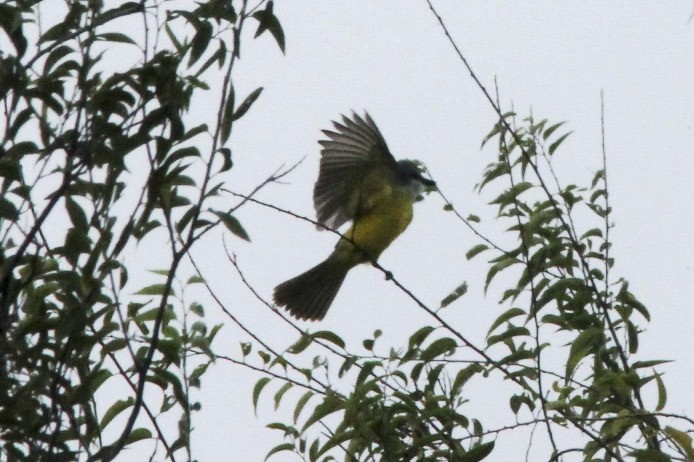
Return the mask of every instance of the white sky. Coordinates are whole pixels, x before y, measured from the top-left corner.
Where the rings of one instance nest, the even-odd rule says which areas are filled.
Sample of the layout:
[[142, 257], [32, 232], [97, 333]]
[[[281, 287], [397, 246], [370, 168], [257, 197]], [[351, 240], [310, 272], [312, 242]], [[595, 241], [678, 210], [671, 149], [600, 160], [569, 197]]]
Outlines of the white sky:
[[[615, 227], [611, 231], [616, 266], [611, 278], [622, 276], [631, 281], [630, 289], [651, 309], [652, 321], [640, 338], [639, 360], [671, 359], [676, 362], [661, 368], [670, 395], [666, 411], [691, 414], [694, 402], [690, 389], [694, 379], [691, 288], [694, 282], [694, 217], [692, 211], [694, 164], [694, 21], [688, 22], [694, 6], [690, 0], [666, 2], [602, 2], [594, 1], [476, 2], [448, 0], [434, 2], [455, 40], [479, 77], [490, 91], [497, 77], [504, 108], [556, 122], [565, 120], [574, 133], [562, 146], [555, 164], [562, 182], [586, 185], [601, 166], [600, 91], [604, 90], [609, 184]], [[369, 110], [396, 157], [424, 160], [442, 190], [464, 216], [471, 212], [482, 217], [481, 231], [502, 242], [504, 238], [488, 193], [480, 197], [473, 190], [486, 164], [494, 160], [493, 151], [480, 152], [480, 143], [497, 118], [459, 61], [424, 0], [380, 1], [278, 1], [274, 7], [287, 38], [287, 55], [283, 56], [268, 33], [254, 42], [247, 36], [236, 76], [237, 100], [260, 85], [266, 89], [249, 113], [233, 127], [234, 168], [227, 175], [229, 189], [246, 193], [280, 166], [306, 160], [283, 184], [266, 187], [258, 198], [313, 218], [312, 187], [317, 176], [320, 132], [343, 112]], [[247, 278], [268, 300], [275, 285], [325, 259], [335, 244], [335, 235], [316, 231], [313, 226], [259, 206], [247, 205], [237, 215], [251, 236], [252, 245], [217, 232], [194, 250], [203, 272], [227, 306], [248, 327], [281, 350], [294, 342], [297, 334], [248, 293], [224, 255], [220, 235], [226, 236]], [[504, 279], [499, 281], [485, 298], [481, 292], [487, 268], [483, 256], [468, 262], [464, 254], [480, 241], [449, 213], [443, 211], [440, 197], [432, 195], [416, 206], [414, 223], [383, 255], [379, 262], [432, 308], [462, 281], [469, 283], [469, 293], [445, 311], [445, 316], [478, 345], [483, 345], [488, 326], [508, 306], [497, 303]], [[199, 461], [262, 460], [269, 449], [280, 442], [280, 433], [263, 428], [275, 419], [290, 419], [292, 395], [276, 415], [268, 401], [277, 387], [268, 387], [257, 418], [253, 414], [250, 391], [259, 376], [222, 362], [203, 377], [202, 411], [194, 415], [193, 454]], [[380, 273], [365, 265], [351, 272], [324, 321], [310, 328], [334, 330], [354, 349], [377, 328], [384, 329], [383, 346], [402, 345], [416, 328], [432, 321]], [[506, 394], [493, 403], [486, 382], [471, 390], [470, 416], [479, 411], [488, 429], [513, 422]], [[215, 351], [238, 357], [240, 334], [220, 311], [209, 304], [207, 320], [227, 323], [216, 343]], [[525, 456], [525, 438], [502, 432], [491, 460], [518, 460]], [[140, 245], [134, 258], [144, 260], [143, 268], [161, 267], [150, 247]], [[200, 116], [211, 108], [206, 101], [192, 109]], [[134, 455], [125, 451], [122, 461]]]
[[[567, 123], [575, 132], [562, 147], [556, 163], [562, 181], [586, 184], [600, 165], [600, 91], [604, 89], [610, 198], [616, 227], [611, 232], [616, 266], [611, 277], [627, 277], [632, 291], [651, 309], [652, 321], [641, 338], [640, 359], [672, 359], [676, 362], [664, 368], [671, 412], [691, 413], [694, 403], [690, 387], [694, 379], [691, 288], [694, 281], [694, 220], [691, 206], [694, 171], [694, 22], [688, 22], [693, 3], [679, 2], [550, 2], [434, 2], [472, 68], [490, 90], [496, 75], [506, 110], [512, 102], [518, 113]], [[287, 36], [287, 56], [282, 56], [268, 35], [254, 42], [246, 41], [237, 84], [237, 95], [265, 86], [261, 99], [233, 130], [234, 166], [228, 177], [230, 188], [246, 192], [281, 165], [307, 158], [283, 185], [268, 186], [259, 198], [313, 218], [311, 193], [317, 174], [320, 129], [328, 128], [331, 120], [353, 109], [370, 111], [396, 157], [423, 159], [446, 195], [464, 215], [474, 213], [484, 217], [481, 229], [498, 239], [503, 229], [491, 219], [496, 210], [472, 190], [494, 153], [479, 151], [480, 142], [495, 122], [495, 115], [453, 52], [424, 0], [398, 2], [278, 1], [275, 8]], [[441, 200], [433, 195], [417, 206], [412, 226], [383, 255], [380, 262], [431, 307], [464, 280], [471, 291], [445, 313], [464, 333], [482, 346], [490, 322], [509, 306], [497, 304], [498, 292], [483, 298], [484, 257], [468, 262], [463, 255], [479, 241], [450, 214], [443, 211]], [[287, 414], [274, 415], [270, 404], [261, 406], [257, 421], [251, 411], [251, 387], [258, 377], [222, 363], [204, 378], [203, 411], [196, 416], [194, 441], [198, 460], [262, 460], [267, 450], [279, 442], [280, 433], [263, 429], [263, 425]], [[317, 232], [311, 225], [251, 204], [237, 213], [253, 240], [252, 245], [231, 241], [247, 277], [268, 300], [276, 284], [305, 270], [327, 256], [335, 242], [334, 235]], [[333, 330], [355, 348], [378, 327], [386, 331], [384, 344], [399, 344], [428, 318], [375, 269], [365, 266], [351, 272], [322, 325], [311, 328]], [[214, 287], [218, 288], [229, 308], [254, 330], [283, 349], [297, 336], [246, 292], [221, 252], [218, 239], [197, 252]], [[489, 428], [513, 421], [505, 395], [496, 403], [471, 403], [471, 411], [491, 406], [500, 419], [484, 421]], [[493, 461], [525, 440], [502, 433]], [[238, 352], [238, 339], [230, 327], [216, 348]], [[522, 456], [512, 451], [503, 460], [517, 460]]]

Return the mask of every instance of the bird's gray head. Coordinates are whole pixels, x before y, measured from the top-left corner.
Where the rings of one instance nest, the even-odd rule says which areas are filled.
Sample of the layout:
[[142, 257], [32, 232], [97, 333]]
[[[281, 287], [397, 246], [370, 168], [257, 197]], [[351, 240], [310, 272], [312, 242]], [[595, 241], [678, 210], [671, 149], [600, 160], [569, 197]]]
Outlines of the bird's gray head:
[[422, 193], [426, 192], [430, 192], [436, 189], [436, 183], [433, 181], [423, 176], [423, 169], [420, 163], [410, 160], [399, 160], [397, 164], [398, 179], [407, 191], [412, 195], [413, 201], [418, 201], [423, 199]]

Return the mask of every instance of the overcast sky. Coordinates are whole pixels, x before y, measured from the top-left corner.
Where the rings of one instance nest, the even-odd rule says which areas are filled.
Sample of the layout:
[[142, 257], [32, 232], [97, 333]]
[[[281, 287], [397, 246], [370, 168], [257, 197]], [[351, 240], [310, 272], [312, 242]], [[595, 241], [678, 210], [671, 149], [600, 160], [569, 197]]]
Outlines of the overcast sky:
[[[454, 38], [479, 77], [489, 89], [497, 77], [503, 106], [566, 123], [575, 132], [563, 146], [556, 163], [562, 182], [586, 183], [600, 166], [600, 91], [604, 90], [609, 184], [615, 227], [611, 232], [616, 263], [613, 277], [627, 277], [635, 294], [648, 306], [654, 318], [641, 338], [641, 359], [673, 359], [676, 363], [665, 368], [670, 411], [684, 413], [694, 409], [691, 385], [694, 380], [691, 295], [694, 278], [694, 221], [691, 202], [694, 171], [694, 27], [691, 1], [674, 2], [532, 2], [434, 2]], [[502, 231], [492, 219], [495, 209], [472, 190], [494, 153], [480, 151], [480, 142], [496, 120], [494, 114], [452, 50], [425, 1], [392, 2], [278, 1], [275, 8], [288, 40], [286, 57], [277, 50], [269, 35], [246, 43], [236, 91], [242, 93], [264, 86], [263, 96], [233, 132], [235, 165], [228, 178], [232, 189], [247, 191], [281, 165], [307, 159], [282, 185], [269, 186], [259, 197], [312, 218], [312, 187], [317, 175], [320, 131], [342, 112], [369, 110], [396, 157], [424, 160], [441, 188], [463, 214], [474, 213], [483, 217], [482, 228], [498, 238]], [[451, 308], [450, 316], [467, 336], [481, 344], [491, 321], [504, 309], [494, 297], [483, 298], [484, 259], [466, 261], [465, 252], [479, 241], [450, 214], [443, 211], [441, 199], [433, 195], [416, 206], [414, 223], [383, 255], [380, 262], [432, 307], [462, 281], [469, 281], [470, 293]], [[261, 407], [256, 421], [251, 410], [251, 386], [257, 378], [240, 369], [221, 364], [204, 379], [203, 412], [197, 416], [194, 439], [199, 460], [221, 460], [233, 452], [235, 460], [261, 460], [268, 449], [278, 443], [280, 435], [262, 427], [276, 417], [269, 404]], [[248, 278], [267, 299], [275, 285], [324, 259], [335, 244], [335, 235], [317, 232], [311, 225], [257, 206], [246, 206], [237, 214], [254, 241], [249, 245], [231, 241]], [[428, 319], [423, 313], [376, 270], [365, 266], [352, 271], [320, 328], [334, 330], [355, 347], [377, 327], [386, 329], [386, 339], [397, 344]], [[209, 248], [197, 249], [213, 285], [221, 290], [228, 305], [248, 326], [285, 347], [296, 335], [244, 290], [230, 265], [220, 256], [220, 242], [209, 242]], [[235, 354], [239, 347], [232, 327], [222, 339]], [[499, 405], [500, 422], [509, 422], [506, 396]]]
[[[564, 119], [574, 132], [558, 154], [556, 165], [562, 183], [587, 184], [602, 162], [600, 130], [600, 91], [604, 91], [608, 174], [615, 227], [610, 231], [616, 263], [612, 279], [622, 276], [631, 281], [630, 289], [650, 308], [652, 321], [641, 338], [640, 359], [671, 359], [676, 362], [663, 368], [669, 395], [668, 411], [691, 414], [694, 404], [691, 385], [694, 381], [692, 285], [694, 281], [694, 219], [692, 211], [694, 164], [694, 22], [688, 21], [693, 9], [692, 1], [650, 2], [551, 1], [525, 2], [448, 1], [434, 2], [460, 48], [483, 83], [492, 90], [496, 76], [503, 108], [556, 122]], [[481, 230], [503, 241], [503, 228], [494, 220], [495, 208], [486, 204], [491, 198], [472, 191], [486, 164], [495, 159], [492, 150], [479, 151], [481, 141], [495, 123], [495, 115], [453, 51], [424, 0], [376, 1], [278, 1], [274, 7], [286, 34], [287, 53], [283, 56], [267, 33], [256, 41], [246, 40], [236, 82], [237, 96], [263, 85], [265, 91], [246, 117], [233, 127], [234, 167], [227, 176], [229, 188], [246, 193], [279, 167], [306, 159], [283, 183], [266, 187], [258, 198], [313, 218], [312, 189], [318, 171], [320, 131], [343, 112], [369, 110], [396, 157], [424, 160], [438, 184], [461, 213], [482, 216]], [[433, 194], [417, 206], [412, 226], [383, 255], [379, 262], [431, 307], [466, 280], [471, 291], [444, 313], [468, 337], [482, 346], [491, 321], [509, 306], [497, 304], [498, 292], [482, 295], [486, 266], [484, 257], [468, 262], [464, 254], [479, 241], [450, 213], [444, 212], [441, 199]], [[252, 414], [251, 389], [258, 377], [241, 368], [221, 363], [203, 378], [202, 411], [194, 417], [194, 456], [201, 461], [261, 460], [282, 436], [263, 427], [276, 418], [269, 403], [260, 407], [257, 418]], [[268, 300], [275, 285], [325, 259], [335, 244], [335, 236], [261, 206], [247, 205], [237, 215], [252, 238], [252, 245], [226, 237], [249, 281]], [[377, 328], [385, 329], [384, 342], [399, 345], [419, 326], [429, 322], [425, 314], [377, 270], [365, 265], [351, 272], [320, 328], [333, 330], [355, 348]], [[204, 273], [230, 310], [252, 329], [281, 349], [295, 341], [297, 335], [249, 294], [222, 253], [221, 232], [194, 251]], [[238, 357], [240, 334], [223, 315], [210, 306], [208, 318], [227, 323], [214, 350]], [[506, 395], [499, 403], [473, 402], [468, 409], [499, 415], [498, 424], [512, 422]], [[513, 445], [513, 435], [502, 434], [492, 460], [519, 460], [516, 456], [502, 457]], [[148, 248], [138, 247], [139, 258], [147, 258]], [[281, 419], [292, 406], [282, 407]], [[200, 104], [193, 111], [210, 110]]]
[[[653, 320], [641, 340], [641, 359], [675, 359], [665, 370], [669, 394], [669, 411], [690, 413], [694, 405], [690, 386], [694, 379], [691, 288], [694, 281], [694, 222], [691, 203], [694, 172], [694, 24], [687, 21], [692, 11], [692, 2], [602, 2], [448, 2], [434, 2], [453, 36], [483, 83], [491, 89], [496, 76], [504, 107], [566, 123], [575, 132], [565, 144], [556, 162], [562, 182], [586, 183], [600, 166], [600, 91], [604, 90], [609, 183], [615, 227], [612, 231], [615, 276], [624, 276], [652, 312]], [[416, 158], [425, 161], [441, 188], [461, 212], [483, 216], [483, 228], [496, 236], [502, 235], [487, 198], [472, 191], [493, 152], [480, 152], [480, 142], [495, 122], [495, 115], [455, 55], [424, 1], [374, 2], [278, 2], [275, 9], [287, 36], [287, 55], [281, 56], [268, 35], [245, 46], [237, 92], [249, 92], [261, 84], [266, 91], [246, 118], [234, 127], [234, 168], [228, 176], [232, 189], [247, 191], [281, 165], [307, 159], [283, 184], [266, 188], [260, 198], [304, 215], [313, 216], [311, 195], [319, 160], [318, 136], [340, 112], [369, 110], [397, 158]], [[467, 336], [481, 344], [490, 322], [505, 308], [483, 295], [484, 259], [468, 262], [463, 256], [478, 240], [447, 212], [438, 196], [417, 205], [412, 226], [382, 256], [381, 263], [432, 307], [461, 282], [468, 281], [471, 293], [452, 307], [450, 316]], [[262, 427], [276, 417], [269, 404], [260, 408], [257, 421], [252, 415], [250, 393], [255, 378], [242, 369], [221, 365], [204, 378], [203, 412], [197, 416], [194, 438], [200, 460], [221, 460], [233, 452], [235, 460], [260, 460], [281, 436]], [[254, 242], [250, 245], [232, 243], [247, 277], [267, 299], [275, 285], [321, 261], [333, 248], [335, 236], [314, 230], [313, 226], [256, 206], [246, 206], [238, 214]], [[351, 272], [321, 328], [336, 330], [350, 345], [357, 345], [377, 327], [385, 328], [387, 340], [398, 344], [427, 317], [377, 271], [366, 266]], [[295, 339], [295, 334], [246, 293], [221, 253], [218, 241], [200, 252], [214, 287], [222, 288], [228, 306], [256, 332], [264, 333], [282, 348]], [[234, 353], [239, 347], [232, 327], [222, 339]], [[506, 397], [499, 404], [500, 423], [510, 421]], [[513, 437], [502, 435], [498, 451], [513, 447]]]

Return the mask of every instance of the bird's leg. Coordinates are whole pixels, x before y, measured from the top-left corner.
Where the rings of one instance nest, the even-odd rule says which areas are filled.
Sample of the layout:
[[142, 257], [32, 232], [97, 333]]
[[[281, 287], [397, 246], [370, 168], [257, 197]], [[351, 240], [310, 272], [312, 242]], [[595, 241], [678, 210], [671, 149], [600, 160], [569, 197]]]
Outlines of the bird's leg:
[[393, 275], [391, 271], [386, 270], [379, 265], [376, 260], [371, 260], [371, 263], [373, 267], [378, 269], [384, 272], [385, 276], [385, 280], [389, 281], [393, 279]]

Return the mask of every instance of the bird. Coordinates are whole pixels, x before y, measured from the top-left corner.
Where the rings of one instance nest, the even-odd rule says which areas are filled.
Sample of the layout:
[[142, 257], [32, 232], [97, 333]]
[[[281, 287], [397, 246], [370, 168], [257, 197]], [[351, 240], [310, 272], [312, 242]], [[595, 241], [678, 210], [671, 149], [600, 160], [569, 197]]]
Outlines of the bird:
[[353, 112], [351, 118], [343, 115], [340, 122], [332, 121], [334, 130], [321, 130], [326, 139], [320, 139], [321, 153], [318, 178], [314, 187], [313, 196], [317, 228], [336, 230], [349, 221], [352, 225], [342, 236], [329, 256], [322, 262], [305, 272], [276, 286], [273, 297], [276, 306], [285, 308], [295, 319], [315, 321], [323, 319], [350, 270], [361, 263], [375, 262], [386, 248], [407, 228], [413, 217], [413, 204], [423, 199], [423, 194], [436, 190], [436, 183], [423, 175], [423, 168], [420, 162], [406, 159], [397, 161], [391, 153], [382, 134], [366, 110], [363, 117]]

